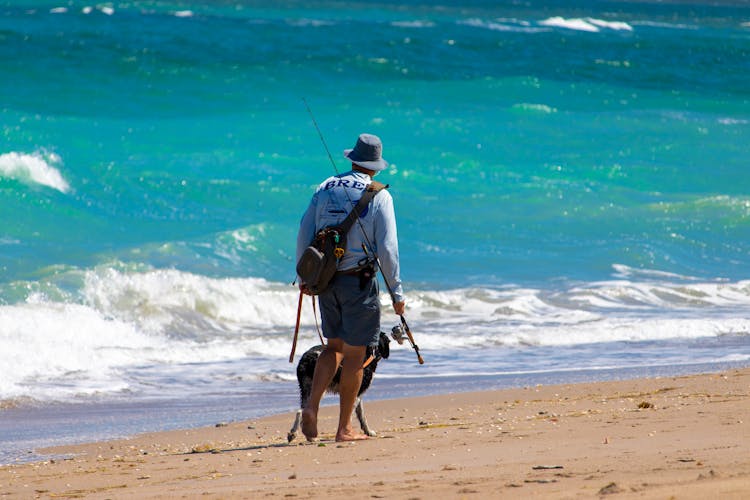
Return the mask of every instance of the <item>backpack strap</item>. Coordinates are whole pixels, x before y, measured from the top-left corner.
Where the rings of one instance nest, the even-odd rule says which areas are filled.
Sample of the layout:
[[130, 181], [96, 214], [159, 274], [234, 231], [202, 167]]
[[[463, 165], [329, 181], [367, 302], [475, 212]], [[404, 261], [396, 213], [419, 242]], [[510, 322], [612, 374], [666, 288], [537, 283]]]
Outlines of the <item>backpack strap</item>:
[[373, 180], [366, 188], [362, 195], [362, 196], [354, 208], [347, 216], [338, 227], [343, 234], [347, 234], [357, 218], [359, 218], [376, 194], [382, 190], [388, 188], [389, 186]]

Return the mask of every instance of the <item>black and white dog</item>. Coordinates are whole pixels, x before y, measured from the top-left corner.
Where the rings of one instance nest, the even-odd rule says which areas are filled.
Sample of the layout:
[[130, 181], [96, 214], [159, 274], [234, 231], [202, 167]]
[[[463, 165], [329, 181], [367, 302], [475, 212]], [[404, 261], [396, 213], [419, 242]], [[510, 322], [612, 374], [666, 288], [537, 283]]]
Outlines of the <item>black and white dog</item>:
[[[363, 364], [367, 362], [372, 355], [372, 360], [364, 367], [362, 380], [355, 406], [355, 413], [359, 421], [362, 431], [369, 436], [376, 436], [376, 432], [369, 427], [365, 417], [361, 398], [365, 391], [369, 388], [379, 360], [388, 358], [390, 353], [389, 345], [390, 341], [386, 333], [380, 332], [378, 347], [373, 348], [368, 346]], [[287, 436], [289, 443], [295, 438], [300, 425], [302, 410], [307, 404], [311, 391], [314, 372], [318, 358], [323, 349], [323, 345], [317, 345], [306, 351], [302, 356], [297, 367], [297, 377], [300, 389], [300, 408], [296, 413], [293, 425]], [[341, 372], [340, 366], [326, 392], [338, 395]]]

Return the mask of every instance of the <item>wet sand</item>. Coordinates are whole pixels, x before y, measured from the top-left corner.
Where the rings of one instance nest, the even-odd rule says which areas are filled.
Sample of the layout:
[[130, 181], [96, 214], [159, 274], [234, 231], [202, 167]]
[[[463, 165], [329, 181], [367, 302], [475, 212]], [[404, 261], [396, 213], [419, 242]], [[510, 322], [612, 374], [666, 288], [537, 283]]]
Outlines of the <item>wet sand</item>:
[[211, 427], [140, 435], [130, 439], [38, 450], [51, 455], [45, 461], [0, 467], [0, 498], [390, 498], [401, 499], [459, 498], [618, 498], [735, 499], [750, 498], [750, 368], [708, 374], [593, 383], [539, 386], [514, 389], [391, 400], [365, 403], [368, 420], [379, 436], [362, 442], [340, 444], [333, 441], [337, 407], [324, 406], [319, 419], [320, 443], [306, 443], [301, 434], [289, 445], [286, 436], [294, 417], [292, 413], [244, 422], [219, 423]]

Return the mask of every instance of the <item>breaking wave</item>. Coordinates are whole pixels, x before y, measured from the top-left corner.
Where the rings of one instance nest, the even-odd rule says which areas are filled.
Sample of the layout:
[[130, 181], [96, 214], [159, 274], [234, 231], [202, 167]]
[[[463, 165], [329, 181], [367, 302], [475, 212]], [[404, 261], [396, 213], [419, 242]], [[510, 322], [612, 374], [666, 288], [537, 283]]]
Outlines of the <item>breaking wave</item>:
[[539, 24], [543, 26], [568, 29], [572, 30], [592, 32], [598, 32], [604, 29], [623, 31], [633, 31], [632, 26], [625, 22], [609, 21], [591, 18], [565, 18], [557, 16], [540, 21]]
[[60, 157], [54, 154], [42, 154], [38, 153], [30, 154], [11, 152], [0, 155], [0, 177], [14, 179], [29, 184], [36, 184], [46, 186], [57, 190], [63, 193], [69, 192], [70, 186], [56, 167], [62, 163]]
[[[79, 291], [55, 290], [55, 281], [45, 284], [43, 292], [30, 286], [28, 295], [17, 303], [0, 306], [0, 346], [0, 400], [23, 397], [54, 398], [138, 390], [138, 382], [122, 374], [135, 369], [150, 372], [149, 378], [179, 380], [165, 375], [176, 370], [197, 371], [196, 365], [254, 360], [242, 369], [242, 377], [289, 377], [283, 360], [288, 356], [296, 315], [298, 291], [292, 286], [254, 278], [212, 278], [176, 270], [135, 270], [119, 265], [55, 275], [61, 284], [80, 283]], [[750, 325], [750, 282], [704, 282], [686, 277], [616, 266], [618, 280], [576, 284], [557, 291], [512, 287], [497, 289], [473, 288], [408, 292], [408, 318], [424, 352], [450, 350], [467, 351], [493, 346], [516, 348], [526, 346], [572, 346], [589, 344], [748, 335]], [[300, 349], [318, 342], [311, 302], [304, 300]], [[391, 313], [388, 297], [382, 294], [384, 332], [397, 323], [397, 317]]]

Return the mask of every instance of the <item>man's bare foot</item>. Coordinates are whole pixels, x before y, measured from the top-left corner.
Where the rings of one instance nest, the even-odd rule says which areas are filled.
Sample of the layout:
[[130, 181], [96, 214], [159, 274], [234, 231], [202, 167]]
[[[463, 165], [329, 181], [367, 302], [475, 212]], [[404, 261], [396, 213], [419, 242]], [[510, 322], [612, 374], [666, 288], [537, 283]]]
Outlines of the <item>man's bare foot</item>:
[[311, 442], [315, 440], [318, 436], [317, 423], [317, 415], [313, 410], [309, 409], [303, 409], [301, 417], [301, 429], [307, 440]]
[[365, 440], [369, 439], [368, 435], [355, 433], [351, 431], [345, 431], [343, 432], [338, 432], [335, 439], [338, 442], [345, 442]]

